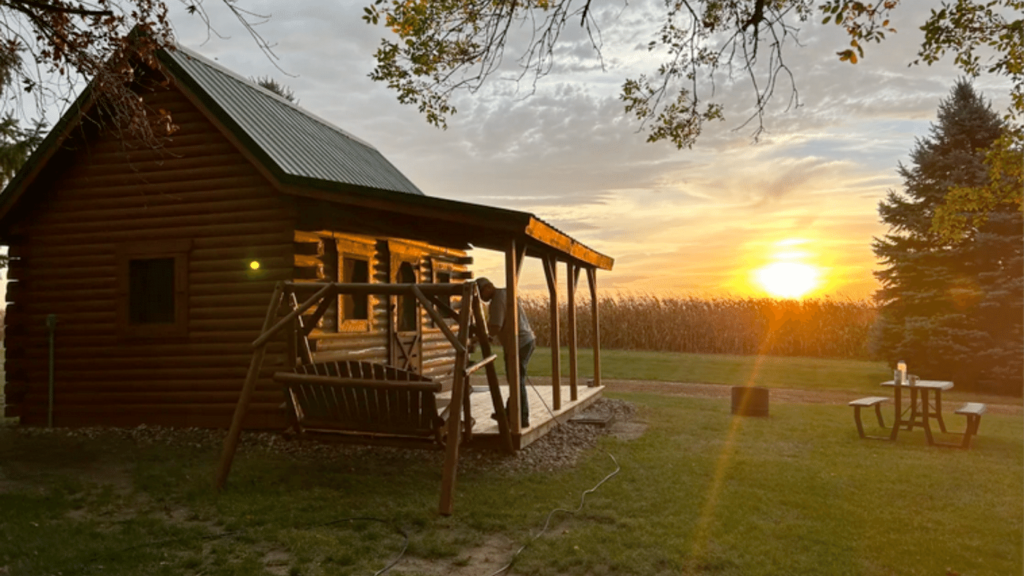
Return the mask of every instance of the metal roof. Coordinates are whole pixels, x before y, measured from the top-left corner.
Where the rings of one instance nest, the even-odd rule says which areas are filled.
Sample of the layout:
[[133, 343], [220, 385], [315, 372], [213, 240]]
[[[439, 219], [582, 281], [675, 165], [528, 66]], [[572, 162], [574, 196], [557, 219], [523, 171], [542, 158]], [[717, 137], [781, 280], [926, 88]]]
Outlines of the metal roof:
[[160, 60], [172, 70], [175, 77], [189, 86], [231, 130], [251, 147], [251, 151], [264, 158], [268, 167], [278, 171], [280, 175], [420, 195], [425, 195], [374, 147], [248, 80], [187, 49], [179, 47], [176, 51], [160, 51]]

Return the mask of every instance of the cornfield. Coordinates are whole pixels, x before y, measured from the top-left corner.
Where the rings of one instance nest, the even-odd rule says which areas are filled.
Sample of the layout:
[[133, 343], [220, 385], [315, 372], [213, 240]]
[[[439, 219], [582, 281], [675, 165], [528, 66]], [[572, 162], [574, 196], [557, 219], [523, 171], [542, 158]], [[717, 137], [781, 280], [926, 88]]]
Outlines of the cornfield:
[[[764, 298], [730, 298], [662, 297], [646, 295], [621, 294], [598, 297], [601, 348], [747, 355], [754, 354], [860, 359], [870, 358], [868, 346], [869, 335], [877, 314], [875, 306], [869, 301], [810, 299], [801, 301]], [[541, 347], [550, 345], [550, 311], [547, 297], [527, 296], [521, 301]], [[589, 348], [592, 336], [591, 306], [589, 300], [577, 303], [577, 343]], [[567, 306], [562, 302], [559, 314], [560, 342], [566, 347]]]

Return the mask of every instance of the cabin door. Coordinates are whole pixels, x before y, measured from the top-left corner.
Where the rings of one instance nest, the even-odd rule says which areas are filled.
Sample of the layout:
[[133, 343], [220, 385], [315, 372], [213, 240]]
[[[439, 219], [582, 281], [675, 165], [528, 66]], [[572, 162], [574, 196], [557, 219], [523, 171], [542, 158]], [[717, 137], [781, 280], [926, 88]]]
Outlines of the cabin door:
[[[421, 356], [422, 340], [419, 304], [415, 297], [410, 294], [396, 297], [392, 319], [393, 325], [391, 347], [391, 364], [400, 369], [412, 371], [417, 373], [421, 372]], [[411, 284], [416, 283], [416, 274], [411, 262], [401, 262], [395, 280], [399, 284]]]

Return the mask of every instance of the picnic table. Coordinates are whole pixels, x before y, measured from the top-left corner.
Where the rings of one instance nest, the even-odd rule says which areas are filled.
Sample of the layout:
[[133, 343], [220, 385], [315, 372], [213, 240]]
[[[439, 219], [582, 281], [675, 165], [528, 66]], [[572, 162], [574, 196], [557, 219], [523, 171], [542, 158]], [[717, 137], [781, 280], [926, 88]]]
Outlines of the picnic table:
[[[927, 441], [930, 446], [934, 444], [930, 420], [934, 419], [938, 422], [940, 430], [945, 433], [946, 429], [942, 416], [941, 396], [943, 391], [952, 389], [954, 385], [953, 381], [916, 380], [911, 383], [898, 384], [893, 380], [881, 382], [881, 386], [894, 387], [895, 421], [891, 430], [890, 439], [895, 440], [900, 429], [904, 427], [908, 431], [916, 427], [924, 428]], [[910, 405], [905, 411], [902, 406], [902, 389], [910, 390]], [[928, 397], [934, 392], [934, 403], [930, 402]], [[904, 418], [904, 413], [909, 413], [909, 418]]]

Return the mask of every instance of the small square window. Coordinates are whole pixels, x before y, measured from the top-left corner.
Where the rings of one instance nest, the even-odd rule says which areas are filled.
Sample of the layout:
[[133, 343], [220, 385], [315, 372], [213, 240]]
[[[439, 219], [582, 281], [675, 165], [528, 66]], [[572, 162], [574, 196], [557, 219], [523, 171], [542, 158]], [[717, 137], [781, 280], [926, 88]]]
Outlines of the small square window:
[[177, 241], [145, 242], [119, 246], [117, 252], [117, 323], [119, 336], [135, 338], [159, 338], [188, 336], [188, 254], [191, 249], [191, 240]]
[[133, 325], [154, 324], [173, 324], [175, 320], [175, 258], [154, 258], [152, 259], [133, 259], [129, 261], [129, 323]]

